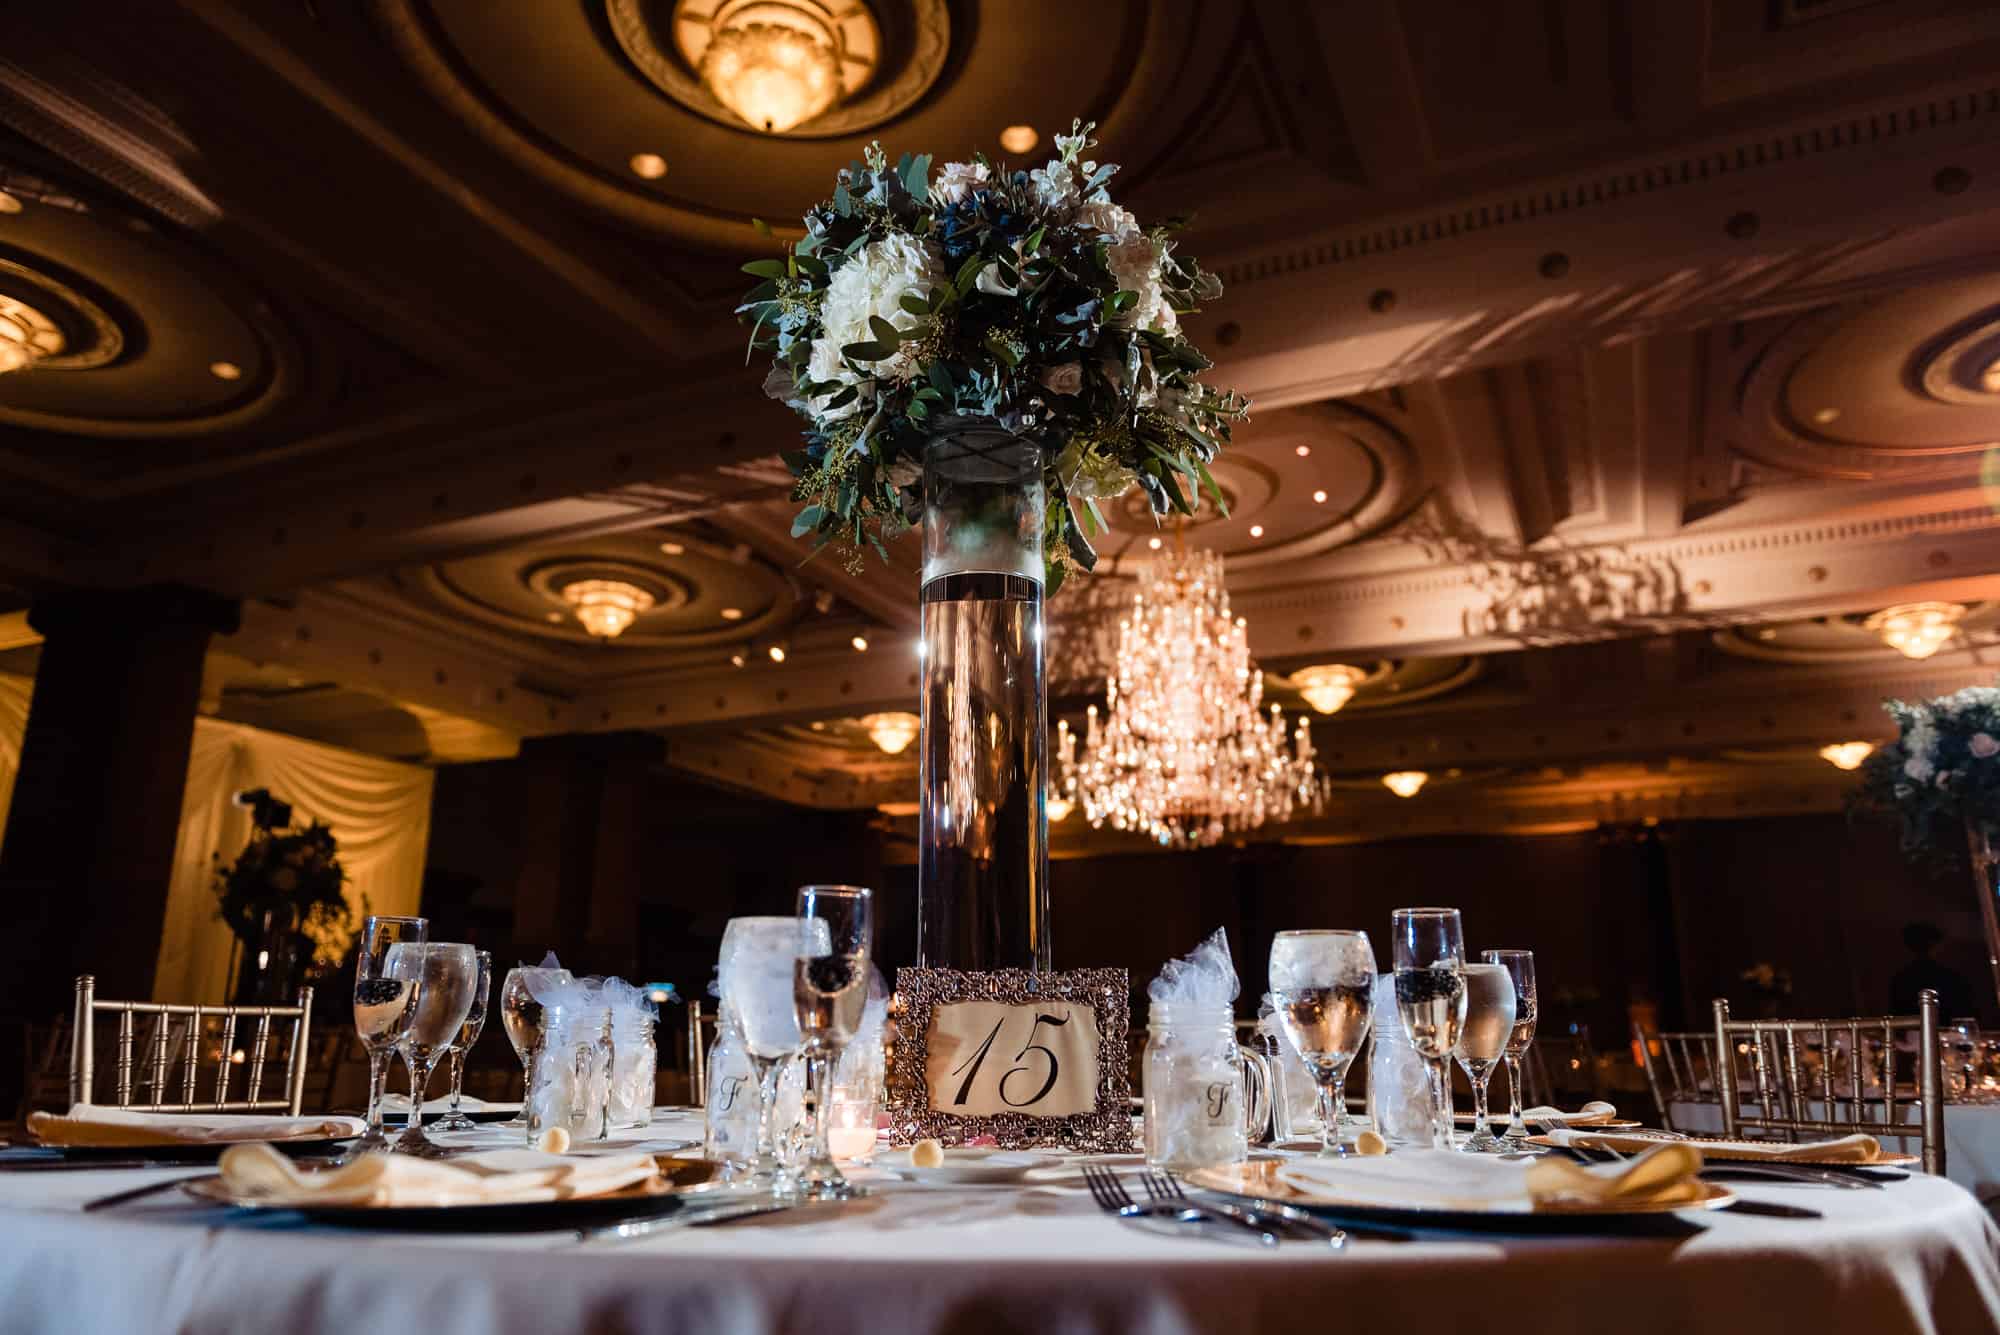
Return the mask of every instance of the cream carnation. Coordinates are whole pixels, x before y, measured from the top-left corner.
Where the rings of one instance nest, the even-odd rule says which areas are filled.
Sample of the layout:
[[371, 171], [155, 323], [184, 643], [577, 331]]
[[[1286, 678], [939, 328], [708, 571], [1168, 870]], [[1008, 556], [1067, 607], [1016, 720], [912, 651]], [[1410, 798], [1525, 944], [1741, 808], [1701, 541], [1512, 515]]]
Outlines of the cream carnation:
[[[808, 371], [815, 381], [830, 381], [842, 385], [855, 383], [856, 377], [842, 364], [841, 350], [849, 344], [874, 341], [871, 318], [881, 318], [906, 334], [915, 326], [915, 318], [900, 307], [903, 296], [923, 296], [945, 281], [941, 264], [932, 247], [915, 238], [895, 232], [863, 248], [831, 274], [821, 308], [823, 332], [813, 343]], [[917, 363], [905, 347], [890, 357], [864, 366], [876, 379], [907, 380], [917, 372]], [[828, 414], [823, 407], [830, 394], [813, 400], [814, 415], [837, 418], [859, 408], [858, 402]]]
[[1138, 237], [1140, 230], [1133, 213], [1107, 200], [1093, 200], [1080, 205], [1076, 222], [1082, 229], [1108, 237], [1116, 241], [1126, 241]]
[[1979, 732], [1972, 735], [1968, 743], [1968, 748], [1972, 756], [1982, 759], [1990, 758], [2000, 751], [2000, 742], [1987, 733]]
[[943, 206], [951, 206], [959, 203], [989, 184], [990, 172], [984, 163], [953, 162], [943, 165], [931, 186], [931, 194], [934, 201]]
[[1162, 288], [1160, 256], [1151, 238], [1139, 235], [1112, 245], [1107, 249], [1107, 262], [1119, 289], [1135, 292], [1137, 300], [1117, 317], [1117, 324], [1171, 334], [1178, 328], [1177, 316], [1167, 301]]
[[1045, 368], [1040, 378], [1042, 385], [1052, 393], [1063, 395], [1074, 395], [1081, 390], [1083, 379], [1082, 366], [1075, 361]]

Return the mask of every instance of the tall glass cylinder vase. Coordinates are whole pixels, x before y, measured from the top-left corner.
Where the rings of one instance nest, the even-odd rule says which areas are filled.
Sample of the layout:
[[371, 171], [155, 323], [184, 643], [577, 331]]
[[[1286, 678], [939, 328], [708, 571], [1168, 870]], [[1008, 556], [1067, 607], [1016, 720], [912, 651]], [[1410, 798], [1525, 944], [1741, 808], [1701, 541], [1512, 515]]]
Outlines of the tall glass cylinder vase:
[[2000, 860], [2000, 852], [1995, 849], [1992, 835], [1985, 823], [1976, 817], [1968, 817], [1966, 821], [1970, 865], [1980, 909], [1990, 969], [1996, 992], [2000, 996], [2000, 910]]
[[1043, 637], [1043, 496], [1040, 449], [986, 419], [962, 418], [941, 421], [924, 457], [925, 553], [921, 599], [922, 662], [919, 851], [919, 963], [927, 967], [1047, 970], [1051, 967], [1045, 807], [1046, 715]]

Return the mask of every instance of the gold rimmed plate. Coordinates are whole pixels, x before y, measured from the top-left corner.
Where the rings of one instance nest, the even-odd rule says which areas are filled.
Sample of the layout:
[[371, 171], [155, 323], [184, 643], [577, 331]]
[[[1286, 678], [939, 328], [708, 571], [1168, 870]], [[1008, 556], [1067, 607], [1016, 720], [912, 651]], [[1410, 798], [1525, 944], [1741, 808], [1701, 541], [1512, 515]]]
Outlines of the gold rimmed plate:
[[1386, 1203], [1377, 1196], [1345, 1198], [1334, 1192], [1305, 1192], [1291, 1186], [1279, 1176], [1284, 1160], [1266, 1160], [1194, 1169], [1180, 1175], [1189, 1186], [1244, 1202], [1276, 1202], [1335, 1217], [1398, 1222], [1408, 1225], [1446, 1228], [1563, 1229], [1621, 1220], [1656, 1220], [1682, 1212], [1717, 1210], [1736, 1203], [1736, 1194], [1720, 1184], [1697, 1180], [1701, 1195], [1693, 1201], [1665, 1203], [1533, 1201], [1525, 1196], [1487, 1201], [1468, 1199]]
[[[1768, 1143], [1709, 1139], [1690, 1136], [1679, 1142], [1691, 1145], [1700, 1150], [1706, 1163], [1734, 1162], [1846, 1169], [1900, 1169], [1921, 1165], [1920, 1156], [1884, 1150], [1874, 1159], [1863, 1161], [1835, 1156], [1793, 1155], [1782, 1159], [1770, 1156]], [[1634, 1133], [1614, 1133], [1604, 1139], [1594, 1135], [1600, 1128], [1569, 1130], [1566, 1146], [1584, 1150], [1603, 1149], [1632, 1153], [1634, 1139], [1651, 1139], [1644, 1130]], [[1547, 1136], [1529, 1137], [1529, 1144], [1553, 1148], [1564, 1148], [1565, 1144]]]
[[201, 1177], [181, 1184], [183, 1192], [205, 1203], [269, 1214], [295, 1214], [317, 1223], [343, 1227], [408, 1231], [519, 1232], [568, 1230], [674, 1213], [702, 1200], [724, 1201], [736, 1190], [718, 1181], [723, 1165], [713, 1161], [657, 1156], [658, 1177], [598, 1196], [543, 1201], [441, 1206], [428, 1205], [374, 1206], [300, 1203], [232, 1193], [220, 1176]]

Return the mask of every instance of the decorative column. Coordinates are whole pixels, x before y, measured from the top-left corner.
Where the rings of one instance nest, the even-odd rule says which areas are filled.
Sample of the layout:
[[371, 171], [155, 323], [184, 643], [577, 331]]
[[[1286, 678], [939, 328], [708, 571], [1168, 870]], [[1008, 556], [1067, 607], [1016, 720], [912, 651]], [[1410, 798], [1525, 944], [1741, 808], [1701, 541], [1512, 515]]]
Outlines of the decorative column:
[[[177, 585], [127, 590], [61, 593], [34, 603], [28, 624], [44, 637], [4, 843], [0, 843], [0, 903], [7, 907], [7, 930], [0, 933], [0, 1018], [44, 1020], [69, 1008], [75, 975], [94, 973], [99, 995], [119, 1000], [149, 997], [164, 920], [205, 655], [212, 636], [237, 629], [240, 608], [233, 600]], [[18, 1080], [18, 1053], [0, 1053], [0, 1088]]]

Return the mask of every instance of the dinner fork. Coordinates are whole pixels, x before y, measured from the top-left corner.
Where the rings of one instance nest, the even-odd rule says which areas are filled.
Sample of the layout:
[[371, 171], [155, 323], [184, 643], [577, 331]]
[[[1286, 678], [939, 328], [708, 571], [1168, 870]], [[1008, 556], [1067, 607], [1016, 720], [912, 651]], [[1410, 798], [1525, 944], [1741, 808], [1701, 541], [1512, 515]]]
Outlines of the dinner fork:
[[1154, 1228], [1168, 1227], [1177, 1232], [1190, 1228], [1198, 1232], [1208, 1232], [1204, 1225], [1226, 1224], [1232, 1227], [1213, 1236], [1275, 1247], [1280, 1240], [1278, 1235], [1246, 1212], [1195, 1204], [1187, 1201], [1152, 1200], [1142, 1204], [1135, 1201], [1113, 1172], [1101, 1165], [1087, 1163], [1082, 1166], [1086, 1184], [1100, 1208], [1136, 1226]]
[[1140, 1179], [1149, 1197], [1156, 1202], [1186, 1202], [1227, 1212], [1242, 1211], [1249, 1219], [1260, 1223], [1267, 1218], [1273, 1218], [1314, 1240], [1327, 1242], [1335, 1250], [1345, 1247], [1347, 1233], [1299, 1208], [1274, 1201], [1258, 1200], [1248, 1207], [1224, 1206], [1207, 1202], [1193, 1203], [1171, 1173], [1149, 1168]]

